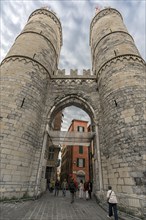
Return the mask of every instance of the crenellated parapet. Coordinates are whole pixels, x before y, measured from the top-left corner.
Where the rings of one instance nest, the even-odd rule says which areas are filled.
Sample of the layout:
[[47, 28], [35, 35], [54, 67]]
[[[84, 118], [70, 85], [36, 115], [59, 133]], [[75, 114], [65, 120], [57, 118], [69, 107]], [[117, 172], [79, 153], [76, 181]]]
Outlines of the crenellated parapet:
[[85, 78], [91, 78], [89, 77], [94, 78], [96, 77], [93, 75], [91, 70], [89, 69], [84, 69], [83, 68], [82, 73], [79, 74], [79, 73], [78, 69], [70, 69], [70, 72], [66, 74], [66, 70], [64, 69], [58, 69], [53, 76], [53, 78], [55, 77], [59, 78], [60, 77], [74, 77], [72, 78], [76, 77], [79, 78], [77, 77], [82, 78], [83, 76], [83, 78], [87, 77]]
[[71, 69], [69, 73], [70, 74], [66, 74], [66, 73], [65, 69], [58, 69], [52, 77], [51, 75], [51, 82], [52, 86], [55, 85], [74, 85], [72, 86], [79, 85], [92, 85], [96, 84], [96, 76], [92, 74], [92, 73], [90, 69], [84, 69], [82, 70], [82, 74], [80, 73], [79, 75], [78, 69]]

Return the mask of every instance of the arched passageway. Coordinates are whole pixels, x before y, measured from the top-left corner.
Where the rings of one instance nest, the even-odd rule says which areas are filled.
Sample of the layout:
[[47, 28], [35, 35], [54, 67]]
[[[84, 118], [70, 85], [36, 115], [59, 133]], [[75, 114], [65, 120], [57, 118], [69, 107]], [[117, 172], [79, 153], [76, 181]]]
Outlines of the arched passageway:
[[[90, 146], [92, 141], [92, 143], [94, 150], [94, 170], [93, 175], [94, 175], [93, 179], [94, 185], [94, 189], [99, 191], [103, 189], [101, 163], [100, 152], [98, 136], [98, 127], [96, 123], [96, 115], [93, 108], [85, 99], [78, 96], [79, 95], [72, 94], [65, 97], [64, 97], [53, 106], [50, 110], [48, 114], [47, 124], [46, 126], [46, 130], [52, 142], [51, 144], [62, 144], [64, 141], [64, 137], [65, 139], [65, 143], [69, 144], [70, 145], [75, 145], [75, 143], [79, 145]], [[55, 115], [66, 107], [70, 106], [73, 105], [79, 107], [89, 114], [89, 115], [91, 119], [91, 131], [86, 133], [75, 132], [70, 134], [65, 132], [55, 131], [52, 130], [52, 125]], [[63, 136], [66, 135], [65, 137]]]

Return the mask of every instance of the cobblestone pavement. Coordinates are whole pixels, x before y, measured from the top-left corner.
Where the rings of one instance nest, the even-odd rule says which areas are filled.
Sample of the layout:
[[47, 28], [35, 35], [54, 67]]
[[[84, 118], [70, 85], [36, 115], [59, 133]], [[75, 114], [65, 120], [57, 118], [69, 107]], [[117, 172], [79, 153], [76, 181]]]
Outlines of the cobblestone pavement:
[[70, 194], [68, 191], [66, 197], [64, 197], [63, 198], [61, 190], [58, 197], [55, 197], [47, 191], [40, 199], [33, 201], [25, 201], [16, 203], [1, 203], [0, 206], [0, 220], [106, 220], [107, 218], [107, 213], [100, 207], [99, 207], [94, 199], [86, 201], [85, 199], [79, 199], [78, 197], [76, 198], [74, 203], [70, 204]]

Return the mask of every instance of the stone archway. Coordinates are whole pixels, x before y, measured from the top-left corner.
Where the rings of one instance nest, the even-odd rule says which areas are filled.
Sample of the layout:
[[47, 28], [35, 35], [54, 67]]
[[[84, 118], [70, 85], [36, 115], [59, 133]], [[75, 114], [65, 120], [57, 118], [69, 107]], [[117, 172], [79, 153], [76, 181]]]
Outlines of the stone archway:
[[96, 119], [95, 111], [94, 110], [92, 106], [84, 99], [77, 94], [69, 94], [64, 97], [63, 96], [61, 100], [52, 107], [48, 114], [48, 119], [47, 119], [49, 122], [49, 126], [51, 126], [52, 120], [57, 113], [58, 112], [61, 110], [62, 110], [66, 107], [73, 105], [80, 108], [86, 112], [90, 117], [91, 119], [91, 123], [95, 123]]
[[93, 97], [91, 96], [88, 100], [87, 102], [87, 99], [84, 99], [85, 93], [81, 95], [83, 96], [76, 94], [66, 94], [66, 97], [63, 93], [62, 97], [58, 98], [59, 100], [55, 104], [55, 100], [54, 103], [54, 104], [48, 113], [47, 120], [46, 130], [50, 130], [51, 128], [51, 124], [53, 120], [53, 119], [57, 113], [66, 107], [73, 105], [78, 107], [82, 109], [90, 116], [91, 120], [92, 128], [93, 130], [96, 134], [93, 140], [94, 152], [95, 152], [94, 157], [94, 185], [95, 191], [101, 191], [103, 188], [103, 184], [101, 162], [100, 150], [99, 141], [98, 126], [97, 119], [97, 115], [94, 109], [90, 103], [92, 103], [91, 101]]
[[76, 172], [78, 182], [80, 182], [81, 179], [84, 183], [85, 181], [85, 172], [83, 170], [79, 170], [78, 172], [77, 170], [77, 174]]

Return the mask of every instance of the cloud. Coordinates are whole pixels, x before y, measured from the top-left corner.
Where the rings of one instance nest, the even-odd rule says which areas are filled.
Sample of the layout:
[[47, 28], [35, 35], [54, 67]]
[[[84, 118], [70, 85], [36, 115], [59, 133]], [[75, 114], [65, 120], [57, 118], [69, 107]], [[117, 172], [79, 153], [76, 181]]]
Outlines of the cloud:
[[13, 43], [15, 39], [25, 25], [29, 16], [32, 12], [38, 8], [49, 5], [56, 13], [60, 20], [62, 24], [63, 32], [63, 46], [61, 52], [61, 56], [59, 65], [62, 69], [64, 64], [68, 65], [63, 68], [71, 69], [69, 68], [91, 68], [91, 60], [89, 42], [89, 33], [90, 23], [95, 13], [95, 8], [98, 4], [102, 8], [107, 5], [115, 8], [120, 11], [124, 19], [124, 21], [130, 33], [133, 37], [140, 52], [143, 58], [145, 59], [145, 5], [145, 1], [107, 1], [44, 1], [36, 1], [1, 1], [1, 19], [2, 23], [1, 32], [1, 37], [3, 54], [0, 55], [2, 60], [6, 54]]
[[72, 106], [65, 108], [63, 111], [64, 116], [63, 120], [62, 129], [63, 131], [68, 130], [69, 127], [73, 119], [80, 120], [88, 121], [90, 125], [91, 120], [87, 113], [79, 108], [74, 106]]

